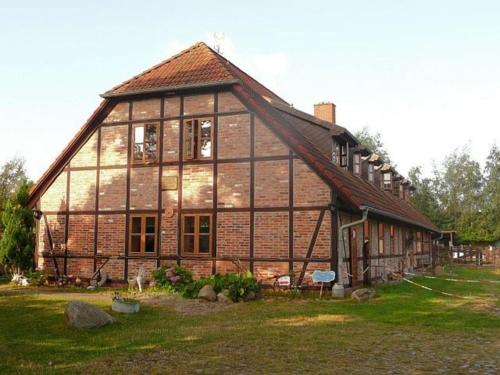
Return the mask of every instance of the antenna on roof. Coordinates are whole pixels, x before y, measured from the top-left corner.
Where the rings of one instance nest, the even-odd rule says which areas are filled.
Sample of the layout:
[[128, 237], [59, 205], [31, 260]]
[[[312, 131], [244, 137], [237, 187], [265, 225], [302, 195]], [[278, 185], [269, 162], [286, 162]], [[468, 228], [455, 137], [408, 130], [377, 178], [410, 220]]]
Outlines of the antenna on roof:
[[222, 52], [222, 48], [224, 44], [225, 36], [226, 35], [222, 32], [214, 32], [213, 35], [213, 43], [214, 43], [213, 47], [216, 52], [220, 54], [224, 54]]

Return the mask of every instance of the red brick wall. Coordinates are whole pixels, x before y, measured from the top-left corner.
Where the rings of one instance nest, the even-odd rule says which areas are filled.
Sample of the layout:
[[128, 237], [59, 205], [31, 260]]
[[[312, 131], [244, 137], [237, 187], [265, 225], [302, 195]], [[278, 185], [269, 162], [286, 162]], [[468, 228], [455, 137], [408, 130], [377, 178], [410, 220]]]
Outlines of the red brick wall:
[[99, 210], [124, 210], [126, 207], [126, 169], [121, 168], [119, 169], [106, 169], [100, 170], [99, 191]]
[[81, 148], [75, 155], [71, 160], [70, 165], [72, 167], [80, 167], [97, 166], [97, 132], [95, 132], [90, 138]]
[[70, 196], [69, 203], [71, 211], [86, 211], [95, 209], [96, 174], [96, 170], [91, 170], [87, 171], [71, 171], [70, 176]]
[[250, 212], [225, 212], [217, 214], [217, 254], [220, 256], [225, 257], [229, 256], [238, 258], [243, 257], [248, 257], [250, 253]]
[[288, 257], [288, 212], [256, 212], [255, 215], [254, 242], [254, 255], [257, 257]]
[[164, 214], [162, 215], [161, 230], [161, 255], [175, 255], [177, 252], [177, 227], [178, 217], [176, 212], [172, 217], [168, 217]]
[[129, 106], [128, 102], [121, 102], [123, 103], [118, 103], [113, 109], [107, 117], [104, 122], [106, 123], [110, 123], [123, 121], [127, 121], [129, 117]]
[[288, 262], [265, 262], [259, 261], [254, 263], [254, 274], [257, 279], [262, 282], [266, 284], [273, 284], [274, 279], [269, 279], [274, 276], [287, 274], [289, 271], [289, 266]]
[[184, 208], [211, 208], [213, 205], [213, 165], [185, 165], [183, 171], [183, 184], [182, 203]]
[[94, 262], [93, 259], [85, 259], [81, 258], [71, 259], [71, 258], [67, 260], [67, 274], [70, 276], [84, 278], [90, 278], [93, 273], [93, 266]]
[[68, 252], [75, 255], [82, 255], [86, 256], [93, 255], [94, 249], [94, 215], [70, 215], [69, 218], [68, 243]]
[[[103, 271], [107, 272], [109, 277], [114, 281], [118, 281], [123, 280], [124, 276], [124, 265], [125, 263], [123, 259], [110, 259], [104, 266], [102, 269]], [[98, 268], [105, 260], [106, 259], [97, 259], [97, 260], [96, 264]]]
[[[56, 253], [60, 253], [64, 252], [65, 248], [65, 215], [46, 215], [47, 220], [52, 238], [54, 249]], [[46, 251], [48, 252], [50, 249], [49, 242], [47, 234], [45, 227], [45, 220], [41, 219], [39, 227], [39, 245], [38, 249], [40, 253]]]
[[[216, 261], [216, 273], [224, 274], [229, 273], [235, 273], [239, 271], [239, 270], [232, 261]], [[245, 261], [240, 261], [240, 267], [241, 265], [243, 271], [249, 271], [249, 262]]]
[[146, 280], [152, 280], [152, 272], [157, 268], [157, 264], [156, 260], [146, 259], [129, 259], [128, 264], [128, 277], [132, 277], [137, 275], [142, 266], [146, 274]]
[[218, 94], [218, 111], [221, 112], [227, 112], [240, 111], [245, 110], [245, 106], [230, 92], [222, 92]]
[[184, 97], [184, 115], [204, 114], [213, 113], [214, 111], [214, 94], [205, 94], [203, 95], [196, 95], [188, 96]]
[[163, 148], [163, 161], [175, 161], [179, 160], [179, 139], [180, 125], [179, 120], [169, 120], [164, 123]]
[[250, 115], [244, 114], [246, 115], [222, 116], [218, 116], [218, 159], [242, 158], [250, 156]]
[[180, 115], [180, 97], [167, 97], [166, 99], [165, 97], [164, 107], [164, 111], [165, 117], [175, 117]]
[[62, 172], [42, 196], [40, 202], [40, 208], [43, 212], [48, 211], [64, 211], [66, 208], [66, 201], [67, 179], [66, 172]]
[[122, 256], [125, 252], [125, 215], [121, 214], [115, 214], [111, 215], [99, 215], [98, 220], [97, 250], [97, 255], [108, 256]]
[[[177, 178], [177, 190], [163, 190], [162, 195], [162, 202], [163, 208], [171, 207], [176, 209], [178, 201], [178, 193], [179, 181]], [[178, 177], [178, 166], [164, 166], [162, 172], [164, 177], [169, 176]]]
[[[255, 122], [255, 157], [286, 157], [286, 160], [254, 160], [254, 204], [256, 208], [283, 207], [284, 211], [254, 212], [254, 256], [261, 258], [285, 258], [283, 262], [255, 262], [254, 267], [257, 272], [269, 275], [288, 271], [289, 241], [289, 148], [265, 125], [256, 117]], [[101, 126], [101, 138], [98, 206], [100, 211], [98, 218], [97, 248], [98, 256], [125, 256], [125, 213], [102, 214], [102, 211], [124, 211], [126, 207], [128, 124]], [[70, 175], [70, 212], [68, 245], [70, 254], [94, 256], [94, 215], [72, 215], [75, 210], [94, 211], [96, 170], [77, 171], [71, 170]], [[250, 212], [219, 212], [213, 234], [217, 239], [217, 256], [240, 258], [250, 256]], [[217, 206], [221, 208], [250, 208], [250, 188], [251, 162], [234, 163], [219, 163], [217, 169]], [[213, 166], [209, 161], [195, 165], [189, 164], [182, 166], [182, 209], [212, 209], [214, 204]], [[250, 114], [218, 116], [218, 157], [222, 159], [245, 158], [250, 157]], [[294, 206], [326, 206], [330, 200], [330, 190], [301, 160], [293, 160]], [[130, 210], [156, 210], [158, 203], [159, 169], [157, 165], [130, 168]], [[174, 162], [179, 161], [179, 142], [180, 126], [179, 119], [171, 119], [180, 115], [181, 102], [179, 96], [165, 98], [164, 116], [172, 118], [164, 121], [163, 138], [163, 161]], [[162, 213], [161, 230], [161, 256], [177, 255], [178, 190], [162, 191], [162, 208], [174, 209], [173, 218]], [[315, 211], [294, 212], [294, 251], [297, 256], [305, 255], [320, 211]], [[66, 173], [64, 172], [41, 198], [42, 209], [65, 211]], [[187, 96], [184, 100], [184, 114], [189, 116], [214, 113], [215, 98], [213, 94]], [[97, 131], [82, 147], [71, 161], [71, 167], [91, 167], [97, 165]], [[161, 103], [159, 99], [147, 99], [133, 102], [132, 119], [150, 119], [157, 123], [160, 115]], [[330, 257], [330, 215], [327, 211], [314, 248], [313, 257]], [[230, 92], [218, 94], [218, 112], [243, 111], [244, 107]], [[183, 265], [191, 269], [199, 276], [207, 276], [212, 273], [213, 260], [209, 259], [182, 260]], [[92, 272], [94, 260], [90, 259], [72, 259], [68, 267], [74, 273], [88, 274]], [[116, 106], [106, 120], [108, 124], [129, 119], [128, 102]], [[149, 272], [156, 267], [157, 259], [129, 259], [129, 275], [133, 275], [143, 263]], [[104, 267], [117, 279], [123, 279], [126, 260], [114, 259]], [[64, 215], [60, 215], [54, 229], [57, 245], [64, 251]], [[234, 265], [228, 260], [216, 260], [216, 272], [234, 271]], [[178, 165], [163, 165], [163, 176], [179, 176]], [[44, 246], [43, 234], [40, 238], [40, 249]], [[244, 265], [250, 268], [250, 263], [245, 260]]]
[[212, 261], [208, 260], [203, 260], [199, 259], [201, 260], [182, 260], [181, 262], [181, 266], [186, 268], [192, 272], [193, 272], [196, 278], [205, 277], [209, 277], [212, 273]]
[[116, 125], [118, 126], [101, 127], [101, 141], [100, 162], [101, 166], [112, 165], [126, 165], [127, 163], [128, 130], [128, 125]]
[[218, 181], [217, 183], [218, 207], [249, 207], [250, 193], [250, 163], [226, 163], [218, 165]]
[[139, 168], [131, 168], [130, 187], [130, 210], [143, 209], [157, 209], [158, 205], [158, 191], [159, 171], [157, 167], [141, 167]]
[[145, 119], [160, 118], [160, 99], [145, 99], [147, 100], [134, 101], [132, 107], [132, 119], [134, 120], [141, 119]]
[[281, 207], [288, 206], [289, 183], [288, 160], [280, 160], [278, 161], [261, 161], [255, 162], [255, 207]]
[[294, 159], [293, 164], [293, 180], [294, 185], [293, 192], [294, 206], [327, 206], [331, 200], [331, 190], [327, 184], [301, 160]]
[[256, 118], [254, 122], [255, 128], [255, 156], [259, 157], [266, 156], [281, 156], [289, 154], [289, 150], [272, 132], [260, 119]]

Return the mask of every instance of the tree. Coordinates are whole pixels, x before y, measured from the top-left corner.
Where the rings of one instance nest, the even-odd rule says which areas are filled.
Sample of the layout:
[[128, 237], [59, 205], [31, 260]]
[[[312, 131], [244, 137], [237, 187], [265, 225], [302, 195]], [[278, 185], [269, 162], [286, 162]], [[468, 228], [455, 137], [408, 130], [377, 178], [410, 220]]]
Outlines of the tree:
[[0, 213], [4, 210], [6, 204], [11, 197], [17, 190], [23, 180], [27, 178], [26, 174], [25, 163], [24, 159], [15, 157], [0, 167]]
[[412, 184], [416, 189], [411, 198], [411, 203], [425, 215], [435, 224], [439, 227], [442, 227], [445, 222], [442, 211], [436, 196], [435, 185], [431, 178], [423, 178], [422, 175], [421, 166], [413, 167], [409, 170], [408, 177]]
[[487, 157], [484, 172], [484, 185], [482, 214], [490, 243], [499, 240], [500, 240], [500, 170], [500, 151], [496, 144], [493, 144]]
[[365, 126], [362, 130], [358, 131], [354, 134], [357, 139], [362, 145], [366, 147], [372, 152], [378, 154], [386, 163], [391, 163], [390, 156], [388, 152], [385, 148], [384, 144], [381, 138], [381, 134], [377, 132], [373, 134], [370, 132], [369, 128]]
[[14, 273], [21, 273], [30, 269], [32, 264], [32, 257], [35, 245], [35, 235], [34, 231], [35, 223], [34, 217], [32, 212], [28, 205], [29, 192], [30, 184], [24, 179], [21, 183], [16, 193], [9, 199], [1, 216], [1, 220], [4, 230], [0, 243], [0, 262], [9, 270]]

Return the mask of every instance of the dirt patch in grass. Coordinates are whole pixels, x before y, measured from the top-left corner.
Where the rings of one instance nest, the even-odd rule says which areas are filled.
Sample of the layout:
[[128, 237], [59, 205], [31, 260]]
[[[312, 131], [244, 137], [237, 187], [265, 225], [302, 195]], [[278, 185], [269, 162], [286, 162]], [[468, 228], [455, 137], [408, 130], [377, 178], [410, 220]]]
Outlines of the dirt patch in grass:
[[220, 312], [234, 307], [237, 305], [233, 303], [210, 302], [193, 299], [185, 299], [179, 296], [173, 295], [156, 295], [152, 296], [143, 296], [139, 298], [143, 303], [151, 306], [172, 308], [177, 312], [183, 315], [202, 315]]

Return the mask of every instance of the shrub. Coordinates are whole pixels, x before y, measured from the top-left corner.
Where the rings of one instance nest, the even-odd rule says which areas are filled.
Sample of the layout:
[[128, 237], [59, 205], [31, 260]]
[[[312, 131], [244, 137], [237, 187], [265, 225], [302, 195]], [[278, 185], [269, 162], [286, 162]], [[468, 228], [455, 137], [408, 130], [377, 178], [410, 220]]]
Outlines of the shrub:
[[184, 295], [189, 286], [194, 283], [192, 273], [186, 269], [177, 265], [166, 266], [166, 265], [159, 268], [153, 272], [153, 278], [155, 282], [155, 289], [162, 290], [166, 290]]
[[250, 272], [243, 273], [217, 274], [194, 281], [191, 272], [179, 266], [162, 266], [153, 272], [153, 277], [155, 281], [155, 288], [161, 290], [166, 290], [177, 293], [186, 298], [196, 298], [202, 287], [206, 285], [211, 285], [216, 293], [226, 290], [229, 298], [235, 302], [245, 298], [252, 292], [256, 294], [260, 294], [261, 286]]

